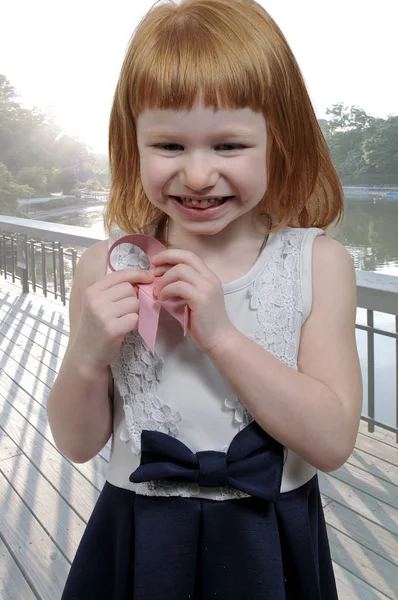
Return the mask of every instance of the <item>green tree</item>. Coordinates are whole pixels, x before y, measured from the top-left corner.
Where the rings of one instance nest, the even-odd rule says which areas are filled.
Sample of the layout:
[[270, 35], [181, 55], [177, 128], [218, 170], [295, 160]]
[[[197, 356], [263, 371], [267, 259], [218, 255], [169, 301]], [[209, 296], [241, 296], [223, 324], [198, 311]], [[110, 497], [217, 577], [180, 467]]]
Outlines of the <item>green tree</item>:
[[388, 175], [394, 172], [398, 174], [398, 116], [394, 116], [382, 121], [372, 134], [363, 142], [363, 151], [365, 167], [364, 170], [369, 173], [374, 173]]
[[19, 212], [18, 199], [26, 198], [30, 198], [35, 191], [27, 185], [20, 185], [15, 182], [12, 175], [4, 163], [0, 163], [0, 214], [12, 216], [21, 214]]
[[370, 185], [384, 183], [398, 183], [398, 155], [397, 151], [398, 137], [397, 117], [390, 117], [386, 120], [371, 116], [357, 106], [348, 107], [341, 103], [334, 105], [326, 111], [329, 118], [320, 120], [320, 125], [330, 150], [335, 167], [343, 183], [347, 185]]
[[109, 177], [108, 161], [102, 155], [97, 158], [84, 144], [70, 136], [63, 134], [52, 118], [35, 109], [28, 110], [21, 107], [16, 91], [4, 75], [0, 74], [0, 160], [12, 175], [15, 181], [21, 184], [27, 184], [32, 187], [37, 195], [41, 195], [61, 191], [69, 193], [75, 189], [82, 188], [89, 179], [99, 180], [104, 187], [108, 187]]
[[47, 190], [48, 176], [47, 177], [48, 171], [43, 167], [24, 167], [19, 170], [15, 178], [17, 182], [22, 185], [27, 185], [34, 189], [35, 191], [40, 193], [45, 194]]
[[70, 194], [76, 189], [77, 183], [77, 177], [74, 168], [65, 168], [58, 170], [55, 174], [54, 179], [59, 191], [61, 191], [65, 194]]

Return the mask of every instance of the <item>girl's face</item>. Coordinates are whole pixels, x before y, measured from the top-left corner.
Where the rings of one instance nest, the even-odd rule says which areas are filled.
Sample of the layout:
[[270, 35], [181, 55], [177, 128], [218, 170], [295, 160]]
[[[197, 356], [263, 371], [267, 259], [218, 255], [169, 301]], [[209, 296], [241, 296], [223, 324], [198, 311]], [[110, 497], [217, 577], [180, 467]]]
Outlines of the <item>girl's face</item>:
[[221, 109], [217, 112], [198, 103], [190, 110], [146, 110], [137, 118], [137, 138], [140, 157], [141, 178], [146, 195], [152, 203], [171, 218], [175, 225], [194, 235], [215, 235], [234, 222], [247, 226], [249, 212], [259, 210], [258, 206], [266, 191], [267, 179], [266, 171], [267, 137], [266, 123], [263, 115], [248, 109]]

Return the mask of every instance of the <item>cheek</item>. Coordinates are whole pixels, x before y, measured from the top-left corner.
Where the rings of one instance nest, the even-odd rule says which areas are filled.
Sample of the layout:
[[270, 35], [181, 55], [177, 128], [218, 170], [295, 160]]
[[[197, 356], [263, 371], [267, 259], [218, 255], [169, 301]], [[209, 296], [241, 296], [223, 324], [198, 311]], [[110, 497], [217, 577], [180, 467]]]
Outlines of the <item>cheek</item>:
[[165, 184], [171, 176], [171, 164], [168, 165], [166, 161], [160, 157], [155, 156], [153, 157], [147, 157], [143, 156], [141, 159], [140, 164], [141, 179], [145, 190], [150, 189], [154, 189]]
[[267, 181], [266, 160], [265, 156], [261, 156], [257, 157], [253, 157], [243, 164], [234, 170], [234, 178], [237, 185], [244, 189], [247, 200], [246, 202], [249, 202], [254, 199], [261, 200], [267, 188]]

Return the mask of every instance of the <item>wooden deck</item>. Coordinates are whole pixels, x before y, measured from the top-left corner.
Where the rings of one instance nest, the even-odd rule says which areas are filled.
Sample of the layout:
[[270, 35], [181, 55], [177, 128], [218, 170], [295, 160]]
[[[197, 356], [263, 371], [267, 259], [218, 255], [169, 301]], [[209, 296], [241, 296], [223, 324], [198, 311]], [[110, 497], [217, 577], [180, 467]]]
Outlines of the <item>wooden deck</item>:
[[[67, 310], [58, 303], [33, 294], [20, 295], [20, 287], [0, 278], [0, 598], [6, 600], [59, 600], [72, 558], [104, 481], [109, 452], [107, 448], [87, 464], [75, 465], [60, 455], [55, 446], [46, 419], [45, 403], [65, 351], [68, 337]], [[398, 599], [398, 449], [393, 435], [383, 432], [369, 435], [362, 424], [355, 451], [346, 465], [331, 475], [321, 475], [323, 499], [340, 599], [346, 600]]]

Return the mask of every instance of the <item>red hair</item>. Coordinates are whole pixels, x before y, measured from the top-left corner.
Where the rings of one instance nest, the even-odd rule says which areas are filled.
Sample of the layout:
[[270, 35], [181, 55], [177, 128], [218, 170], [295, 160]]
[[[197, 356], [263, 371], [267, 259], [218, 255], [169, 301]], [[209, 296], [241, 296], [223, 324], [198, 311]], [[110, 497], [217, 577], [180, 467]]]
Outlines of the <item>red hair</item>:
[[144, 109], [191, 109], [201, 94], [206, 107], [237, 109], [247, 107], [264, 115], [268, 130], [268, 186], [261, 203], [262, 211], [271, 215], [277, 230], [284, 226], [325, 228], [343, 216], [343, 194], [341, 184], [332, 163], [329, 151], [318, 123], [298, 65], [283, 34], [267, 12], [255, 0], [183, 0], [178, 4], [170, 0], [154, 6], [142, 20], [132, 38], [123, 63], [112, 106], [109, 131], [109, 148], [111, 175], [110, 199], [105, 212], [105, 225], [108, 230], [115, 224], [123, 230], [148, 232], [162, 220], [163, 213], [149, 202], [141, 183], [135, 121]]

